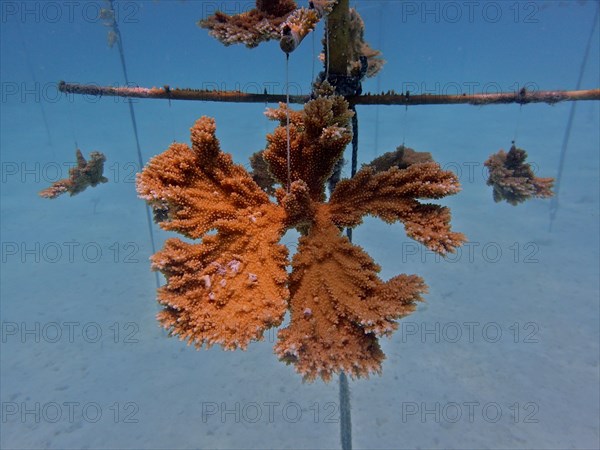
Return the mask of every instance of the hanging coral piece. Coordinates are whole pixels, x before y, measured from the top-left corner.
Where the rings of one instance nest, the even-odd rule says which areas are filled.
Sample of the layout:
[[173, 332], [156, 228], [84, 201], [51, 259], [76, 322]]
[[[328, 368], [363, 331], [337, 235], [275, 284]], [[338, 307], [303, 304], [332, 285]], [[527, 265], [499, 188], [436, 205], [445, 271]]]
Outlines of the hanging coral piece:
[[256, 0], [256, 8], [246, 12], [231, 16], [219, 11], [209, 17], [198, 22], [199, 26], [209, 30], [209, 34], [227, 46], [232, 44], [243, 43], [250, 48], [256, 47], [262, 42], [280, 39], [282, 25], [290, 14], [296, 10], [296, 4], [294, 0]]
[[280, 46], [283, 51], [288, 54], [294, 51], [305, 37], [309, 33], [314, 30], [320, 19], [331, 12], [337, 0], [317, 0], [310, 2], [310, 8], [300, 8], [293, 12], [282, 25], [281, 32]]
[[371, 166], [376, 172], [387, 170], [393, 167], [397, 167], [403, 170], [413, 164], [429, 162], [434, 162], [430, 152], [418, 152], [401, 144], [395, 151], [386, 153], [376, 158], [367, 165]]
[[[438, 198], [458, 192], [459, 184], [455, 175], [442, 169], [434, 162], [416, 163], [405, 169], [395, 167], [378, 172], [367, 165], [353, 179], [341, 181], [332, 193], [329, 202], [325, 202], [325, 183], [352, 137], [349, 124], [353, 113], [342, 96], [320, 96], [307, 103], [302, 111], [288, 110], [285, 104], [267, 111], [267, 116], [281, 123], [268, 137], [267, 149], [260, 155], [277, 185], [274, 203], [242, 166], [233, 164], [231, 156], [222, 152], [216, 139], [214, 121], [203, 116], [191, 129], [192, 145], [174, 144], [164, 153], [153, 158], [136, 180], [138, 192], [157, 212], [156, 218], [163, 229], [175, 231], [201, 242], [187, 243], [175, 238], [168, 239], [164, 248], [152, 257], [152, 267], [164, 274], [168, 283], [158, 290], [158, 301], [165, 307], [157, 318], [169, 332], [198, 347], [219, 344], [226, 349], [245, 348], [251, 340], [261, 340], [265, 329], [282, 324], [286, 310], [290, 310], [290, 323], [279, 332], [275, 351], [281, 360], [294, 365], [306, 380], [328, 379], [342, 370], [356, 378], [379, 372], [384, 355], [378, 343], [378, 337], [390, 335], [397, 327], [397, 320], [411, 313], [427, 288], [422, 278], [415, 275], [399, 275], [385, 282], [378, 277], [380, 268], [365, 251], [342, 235], [342, 228], [359, 226], [364, 215], [378, 216], [387, 222], [404, 222], [408, 235], [443, 255], [462, 243], [465, 236], [450, 231], [450, 212], [440, 205], [422, 204], [415, 198]], [[287, 251], [279, 242], [284, 233], [292, 227], [302, 234], [289, 276]], [[287, 116], [289, 120], [290, 150], [290, 175], [287, 168]]]
[[526, 151], [518, 148], [513, 144], [507, 154], [503, 149], [495, 154], [491, 155], [484, 164], [489, 169], [488, 185], [493, 186], [493, 197], [495, 202], [499, 202], [505, 200], [514, 206], [530, 198], [535, 197], [545, 198], [553, 196], [552, 188], [554, 183], [554, 179], [550, 177], [546, 178], [535, 177], [530, 165], [525, 162], [527, 155]]
[[[358, 11], [354, 8], [350, 8], [348, 22], [348, 35], [347, 46], [343, 50], [348, 63], [347, 72], [348, 76], [355, 78], [360, 81], [366, 77], [373, 77], [379, 73], [386, 61], [381, 56], [381, 51], [373, 49], [364, 39], [364, 32], [365, 28], [364, 23]], [[327, 61], [328, 43], [325, 38], [323, 52], [319, 55], [319, 59], [326, 65]]]
[[305, 36], [315, 28], [320, 19], [331, 11], [337, 0], [316, 0], [309, 2], [310, 8], [298, 8], [294, 0], [256, 0], [256, 7], [249, 11], [231, 16], [219, 11], [209, 17], [198, 22], [199, 26], [209, 30], [209, 34], [216, 38], [227, 46], [232, 44], [243, 43], [250, 48], [256, 47], [262, 42], [273, 40], [280, 40], [280, 46], [287, 54], [296, 49]]
[[[325, 183], [331, 174], [336, 162], [342, 155], [345, 148], [352, 138], [350, 120], [353, 114], [342, 96], [334, 95], [330, 96], [322, 96], [305, 104], [304, 109], [300, 111], [289, 110], [290, 162], [290, 175], [291, 181], [301, 180], [307, 184], [311, 199], [315, 201], [323, 201], [325, 197]], [[267, 136], [268, 145], [263, 155], [273, 176], [283, 186], [288, 180], [286, 114], [288, 107], [283, 102], [278, 109], [268, 109], [265, 114], [269, 119], [280, 121], [280, 126]]]
[[104, 163], [106, 158], [102, 152], [91, 152], [89, 161], [86, 160], [78, 148], [76, 152], [77, 165], [69, 169], [69, 178], [62, 179], [55, 182], [49, 187], [38, 193], [41, 197], [53, 199], [67, 192], [72, 196], [84, 191], [89, 186], [94, 187], [101, 183], [105, 183], [109, 180], [103, 174]]
[[103, 20], [103, 25], [110, 28], [107, 34], [107, 42], [109, 47], [112, 48], [114, 44], [118, 42], [119, 36], [115, 14], [112, 3], [113, 2], [105, 0], [106, 6], [105, 8], [101, 8], [99, 14], [99, 18]]
[[[349, 41], [350, 45], [348, 58], [349, 62], [349, 74], [353, 76], [359, 76], [361, 79], [365, 75], [368, 77], [374, 77], [382, 68], [386, 61], [381, 58], [381, 51], [373, 49], [364, 39], [364, 34], [365, 26], [361, 17], [355, 8], [350, 8], [350, 24], [349, 22], [350, 37]], [[364, 70], [362, 60], [366, 60], [366, 72], [362, 73]]]

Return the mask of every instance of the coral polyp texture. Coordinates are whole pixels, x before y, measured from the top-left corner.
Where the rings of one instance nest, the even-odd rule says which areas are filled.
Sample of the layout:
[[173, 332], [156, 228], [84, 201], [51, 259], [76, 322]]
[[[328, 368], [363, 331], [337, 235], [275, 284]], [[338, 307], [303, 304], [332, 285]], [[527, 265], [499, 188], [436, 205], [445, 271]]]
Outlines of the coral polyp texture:
[[77, 165], [69, 169], [69, 178], [62, 179], [55, 182], [49, 187], [39, 192], [41, 197], [54, 199], [67, 192], [72, 196], [84, 191], [89, 186], [94, 187], [99, 184], [109, 181], [103, 174], [104, 162], [107, 160], [103, 153], [94, 151], [90, 153], [89, 161], [85, 159], [81, 151], [77, 148], [76, 153]]
[[310, 32], [314, 30], [320, 19], [330, 13], [338, 0], [319, 0], [311, 2], [311, 8], [299, 8], [289, 15], [286, 20], [282, 25], [281, 30], [280, 47], [285, 53], [290, 53], [296, 49], [301, 42]]
[[543, 178], [535, 176], [530, 164], [526, 163], [527, 155], [526, 151], [517, 147], [513, 144], [508, 153], [502, 150], [495, 154], [491, 155], [484, 164], [489, 169], [489, 175], [487, 184], [493, 187], [493, 197], [495, 202], [499, 202], [505, 200], [514, 206], [531, 198], [536, 197], [545, 198], [553, 196], [552, 188], [555, 180], [551, 177]]
[[[213, 119], [202, 117], [191, 130], [193, 147], [175, 143], [165, 152], [153, 158], [137, 179], [138, 192], [160, 215], [159, 224], [164, 229], [177, 231], [187, 237], [195, 239], [202, 238], [202, 243], [190, 244], [176, 238], [167, 239], [163, 249], [152, 257], [152, 267], [165, 275], [168, 283], [159, 289], [158, 300], [165, 308], [157, 317], [166, 329], [198, 346], [220, 344], [226, 349], [245, 348], [251, 340], [260, 339], [265, 329], [280, 324], [286, 310], [288, 293], [286, 285], [287, 249], [278, 242], [285, 229], [283, 224], [284, 214], [257, 185], [242, 166], [233, 164], [231, 156], [222, 152], [215, 136], [215, 124]], [[218, 231], [213, 235], [206, 234], [212, 230]]]
[[[465, 237], [450, 230], [450, 211], [443, 206], [421, 203], [415, 199], [438, 198], [459, 192], [458, 178], [431, 160], [377, 171], [372, 166], [364, 166], [353, 179], [340, 181], [327, 202], [324, 185], [352, 137], [350, 122], [352, 113], [343, 97], [331, 95], [310, 100], [301, 111], [288, 110], [284, 103], [265, 114], [281, 123], [267, 138], [267, 148], [254, 156], [253, 167], [268, 167], [271, 178], [264, 187], [275, 194], [270, 197], [243, 167], [233, 163], [231, 156], [221, 151], [212, 118], [202, 117], [191, 129], [192, 146], [174, 143], [167, 151], [153, 158], [137, 177], [138, 194], [151, 205], [160, 226], [197, 241], [189, 243], [176, 238], [168, 239], [163, 249], [152, 257], [152, 267], [165, 275], [167, 284], [158, 290], [158, 301], [164, 308], [157, 318], [170, 333], [198, 347], [220, 344], [225, 349], [245, 348], [253, 340], [261, 340], [266, 329], [282, 324], [286, 311], [290, 312], [289, 324], [279, 331], [275, 353], [309, 381], [319, 377], [326, 381], [341, 370], [356, 378], [380, 372], [384, 356], [377, 339], [389, 335], [398, 327], [397, 320], [411, 313], [427, 288], [421, 276], [400, 274], [384, 282], [378, 275], [380, 268], [366, 252], [343, 235], [342, 228], [358, 226], [366, 214], [379, 217], [388, 222], [404, 222], [408, 235], [443, 255], [462, 243]], [[291, 260], [280, 240], [289, 228], [302, 233], [296, 253]], [[286, 124], [289, 116], [290, 156], [288, 173]]]

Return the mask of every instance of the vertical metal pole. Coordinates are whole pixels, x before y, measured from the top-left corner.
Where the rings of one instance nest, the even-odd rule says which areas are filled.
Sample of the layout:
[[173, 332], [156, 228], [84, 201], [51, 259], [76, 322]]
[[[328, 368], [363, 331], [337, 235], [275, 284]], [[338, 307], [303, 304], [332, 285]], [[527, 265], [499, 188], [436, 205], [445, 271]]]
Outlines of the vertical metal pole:
[[[348, 52], [350, 35], [349, 30], [350, 15], [349, 4], [349, 0], [339, 0], [333, 10], [328, 16], [327, 36], [328, 48], [327, 60], [328, 76], [347, 76], [348, 68]], [[339, 377], [340, 426], [340, 430], [341, 446], [342, 450], [352, 450], [352, 430], [351, 415], [350, 392], [349, 383], [346, 375], [343, 371]], [[353, 138], [352, 175], [354, 177], [357, 155], [357, 141], [358, 137], [357, 128], [357, 120], [355, 115], [352, 120], [354, 137]], [[352, 230], [348, 228], [347, 233], [350, 240], [352, 239]]]
[[348, 52], [350, 36], [349, 25], [350, 19], [349, 0], [339, 0], [327, 19], [328, 23], [327, 29], [329, 46], [328, 63], [329, 73], [335, 75], [347, 75], [348, 65]]

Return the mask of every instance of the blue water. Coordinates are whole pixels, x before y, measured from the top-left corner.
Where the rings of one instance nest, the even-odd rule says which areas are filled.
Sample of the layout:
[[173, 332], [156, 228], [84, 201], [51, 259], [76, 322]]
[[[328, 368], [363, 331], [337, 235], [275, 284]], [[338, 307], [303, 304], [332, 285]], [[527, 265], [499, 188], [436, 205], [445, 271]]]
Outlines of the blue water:
[[[124, 82], [118, 50], [107, 46], [107, 29], [97, 15], [104, 2], [40, 2], [2, 1], [1, 25], [1, 245], [1, 448], [19, 449], [340, 448], [338, 382], [308, 384], [272, 354], [275, 331], [245, 352], [197, 351], [168, 336], [156, 323], [155, 278], [149, 267], [150, 246], [143, 202], [135, 196], [134, 173], [140, 169], [126, 100], [59, 95], [54, 84], [59, 80], [121, 86]], [[558, 210], [550, 231], [550, 200], [535, 199], [517, 207], [493, 201], [481, 163], [516, 138], [540, 176], [556, 176], [571, 103], [493, 106], [359, 106], [361, 164], [403, 143], [417, 150], [430, 152], [441, 165], [458, 173], [464, 191], [440, 202], [452, 208], [453, 229], [467, 234], [470, 242], [448, 261], [441, 260], [406, 238], [403, 227], [369, 219], [354, 232], [354, 238], [381, 266], [384, 280], [399, 273], [419, 273], [430, 287], [427, 299], [382, 346], [387, 356], [382, 375], [350, 382], [354, 448], [599, 448], [599, 198], [600, 102], [578, 102], [576, 108], [562, 176]], [[480, 2], [352, 1], [364, 18], [368, 43], [382, 50], [387, 63], [381, 75], [364, 83], [364, 91], [389, 90], [427, 93], [575, 89], [597, 1]], [[285, 59], [275, 42], [250, 50], [242, 46], [224, 47], [194, 23], [219, 7], [238, 13], [254, 2], [168, 1], [117, 1], [117, 7], [130, 80], [137, 85], [232, 89], [284, 93]], [[249, 155], [265, 147], [265, 135], [275, 126], [262, 115], [266, 105], [134, 100], [143, 161], [166, 149], [172, 141], [189, 142], [189, 128], [201, 114], [215, 117], [222, 148], [244, 165]], [[87, 156], [93, 150], [105, 152], [107, 183], [71, 198], [41, 199], [36, 193], [65, 175], [74, 160], [75, 142]], [[314, 39], [309, 35], [290, 59], [290, 81], [297, 93], [308, 94], [312, 75], [319, 71], [321, 26]], [[600, 88], [599, 29], [597, 25], [580, 87]], [[158, 246], [170, 235], [154, 227]], [[293, 250], [294, 235], [283, 239]]]

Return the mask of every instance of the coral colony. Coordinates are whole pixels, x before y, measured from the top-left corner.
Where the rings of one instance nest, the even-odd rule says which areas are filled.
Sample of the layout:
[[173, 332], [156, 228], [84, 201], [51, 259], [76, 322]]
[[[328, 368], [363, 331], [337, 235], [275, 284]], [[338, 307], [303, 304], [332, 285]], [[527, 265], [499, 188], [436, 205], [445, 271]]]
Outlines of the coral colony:
[[[266, 149], [252, 156], [253, 174], [233, 162], [230, 155], [221, 151], [213, 118], [201, 117], [191, 129], [191, 145], [174, 143], [165, 152], [153, 158], [137, 178], [137, 192], [154, 209], [156, 222], [164, 229], [178, 232], [199, 242], [188, 243], [174, 237], [167, 240], [163, 249], [152, 257], [152, 268], [163, 273], [168, 282], [158, 290], [158, 301], [164, 308], [157, 318], [169, 332], [198, 347], [218, 344], [227, 350], [245, 349], [252, 340], [261, 340], [266, 329], [282, 325], [286, 311], [290, 310], [290, 323], [279, 331], [275, 352], [281, 360], [292, 364], [307, 381], [320, 377], [326, 381], [341, 370], [356, 378], [380, 372], [384, 356], [377, 338], [390, 335], [397, 327], [397, 320], [413, 312], [427, 289], [421, 276], [400, 274], [385, 282], [378, 277], [379, 267], [366, 252], [343, 235], [343, 229], [357, 227], [366, 215], [376, 216], [388, 223], [403, 222], [407, 235], [444, 256], [465, 241], [464, 235], [451, 231], [448, 207], [420, 202], [416, 199], [438, 199], [460, 191], [458, 178], [451, 172], [442, 170], [430, 155], [402, 147], [361, 168], [353, 178], [337, 182], [327, 200], [325, 187], [352, 138], [352, 112], [346, 100], [323, 78], [315, 86], [312, 99], [298, 112], [283, 103], [265, 114], [280, 125], [268, 136]], [[234, 16], [219, 13], [199, 23], [224, 44], [243, 43], [250, 48], [270, 39], [280, 39], [282, 49], [289, 54], [334, 5], [333, 1], [313, 1], [310, 8], [296, 8], [295, 1], [258, 1], [252, 11]], [[351, 9], [349, 75], [359, 79], [377, 73], [384, 61], [363, 41], [363, 24], [357, 12]], [[289, 261], [287, 249], [279, 242], [288, 229], [297, 229], [301, 235], [296, 254]]]
[[[326, 203], [325, 184], [352, 136], [349, 124], [352, 113], [343, 97], [334, 95], [322, 95], [306, 104], [302, 111], [289, 111], [291, 185], [276, 189], [274, 203], [243, 167], [232, 163], [231, 156], [221, 151], [212, 118], [202, 117], [191, 129], [192, 147], [173, 143], [168, 150], [152, 159], [137, 179], [139, 195], [161, 214], [160, 226], [194, 239], [202, 238], [201, 243], [190, 244], [176, 238], [167, 239], [165, 247], [152, 258], [152, 266], [166, 276], [167, 284], [159, 290], [159, 301], [165, 308], [158, 316], [164, 327], [197, 346], [219, 344], [226, 349], [245, 348], [251, 340], [261, 339], [266, 328], [281, 325], [287, 308], [291, 311], [290, 324], [280, 332], [275, 351], [282, 360], [293, 363], [307, 380], [319, 376], [326, 380], [341, 369], [356, 377], [379, 371], [384, 356], [376, 338], [389, 334], [397, 327], [396, 320], [412, 312], [426, 289], [424, 281], [416, 275], [399, 275], [384, 283], [377, 275], [380, 268], [363, 249], [349, 242], [340, 230], [359, 225], [365, 215], [377, 216], [390, 223], [402, 221], [409, 235], [442, 255], [464, 242], [464, 235], [450, 231], [450, 212], [446, 207], [419, 203], [415, 198], [439, 198], [458, 192], [459, 184], [454, 173], [443, 171], [435, 161], [415, 164], [403, 169], [393, 167], [378, 171], [370, 166], [363, 167], [354, 178], [339, 182]], [[268, 145], [262, 156], [281, 187], [287, 184], [286, 106], [282, 103], [279, 108], [267, 110], [267, 116], [282, 123], [267, 137]], [[278, 242], [290, 227], [302, 232], [297, 252], [291, 261], [292, 273], [287, 275], [287, 248]]]
[[[199, 348], [217, 344], [228, 350], [245, 349], [251, 341], [263, 339], [264, 331], [282, 324], [287, 311], [291, 312], [289, 324], [279, 331], [274, 353], [309, 381], [319, 377], [327, 382], [337, 372], [360, 378], [380, 372], [384, 355], [377, 339], [390, 335], [399, 326], [396, 321], [412, 313], [428, 287], [420, 276], [400, 274], [384, 282], [378, 275], [380, 268], [362, 248], [353, 244], [343, 231], [359, 226], [366, 215], [378, 217], [388, 223], [403, 222], [407, 235], [441, 256], [453, 251], [467, 239], [451, 229], [449, 208], [418, 199], [439, 199], [460, 191], [458, 176], [441, 168], [428, 153], [415, 151], [402, 146], [362, 167], [351, 179], [340, 180], [341, 157], [350, 141], [356, 155], [356, 113], [345, 97], [361, 94], [361, 80], [378, 72], [385, 61], [363, 40], [364, 24], [357, 11], [350, 9], [347, 16], [335, 17], [344, 8], [336, 7], [337, 0], [315, 0], [300, 9], [293, 0], [256, 0], [256, 9], [232, 16], [219, 12], [198, 24], [226, 45], [242, 43], [251, 48], [269, 40], [278, 40], [287, 57], [320, 20], [327, 19], [323, 58], [325, 69], [314, 84], [312, 95], [301, 110], [292, 110], [287, 102], [266, 111], [266, 116], [280, 124], [267, 137], [267, 148], [251, 156], [252, 173], [234, 163], [230, 154], [221, 151], [213, 118], [202, 117], [191, 127], [191, 146], [175, 142], [164, 152], [152, 158], [137, 178], [137, 194], [149, 204], [160, 227], [194, 240], [190, 243], [177, 238], [168, 238], [163, 248], [151, 257], [152, 268], [164, 274], [167, 283], [158, 289], [158, 301], [163, 307], [157, 319], [170, 333]], [[487, 161], [496, 202], [504, 198], [513, 205], [533, 196], [551, 196], [552, 179], [534, 177], [523, 151], [513, 147], [507, 154], [502, 151]], [[301, 233], [297, 249], [291, 260], [281, 238], [291, 228]], [[68, 181], [48, 189], [48, 198], [70, 190]], [[79, 167], [71, 176], [88, 167], [78, 152]]]

